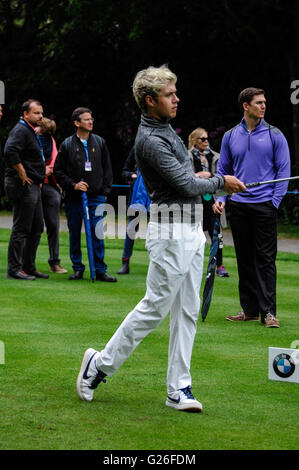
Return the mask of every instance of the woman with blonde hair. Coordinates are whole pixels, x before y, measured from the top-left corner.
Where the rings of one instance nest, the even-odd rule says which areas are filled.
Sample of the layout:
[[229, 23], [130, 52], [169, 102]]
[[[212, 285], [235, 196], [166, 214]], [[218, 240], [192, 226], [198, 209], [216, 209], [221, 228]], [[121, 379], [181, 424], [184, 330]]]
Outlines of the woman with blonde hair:
[[[209, 146], [208, 134], [205, 128], [198, 127], [189, 134], [188, 141], [188, 149], [194, 171], [197, 173], [199, 172], [201, 177], [210, 177], [217, 172], [217, 165], [219, 158], [219, 154], [216, 152], [211, 150]], [[215, 201], [212, 194], [206, 194], [202, 196], [203, 208], [203, 230], [208, 232], [212, 242], [215, 217], [212, 207]], [[223, 265], [223, 256], [222, 249], [223, 251], [222, 235], [220, 232], [219, 248], [217, 254], [217, 264], [216, 275], [220, 277], [229, 277], [229, 274]]]

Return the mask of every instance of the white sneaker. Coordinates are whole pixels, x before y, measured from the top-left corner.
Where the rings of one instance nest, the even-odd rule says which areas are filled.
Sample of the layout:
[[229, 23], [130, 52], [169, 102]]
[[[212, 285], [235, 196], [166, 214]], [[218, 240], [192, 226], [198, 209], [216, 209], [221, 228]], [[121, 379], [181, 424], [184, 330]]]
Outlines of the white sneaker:
[[172, 398], [168, 395], [166, 402], [166, 406], [168, 406], [177, 409], [177, 410], [195, 412], [201, 412], [203, 408], [201, 403], [195, 399], [191, 391], [191, 387], [189, 385], [188, 387], [181, 389], [178, 390], [179, 394], [177, 399]]
[[94, 349], [90, 348], [85, 351], [81, 365], [80, 371], [77, 380], [77, 392], [81, 400], [88, 401], [92, 401], [94, 391], [97, 387], [100, 382], [107, 382], [103, 379], [106, 375], [101, 371], [97, 369], [96, 365], [96, 361], [100, 353]]

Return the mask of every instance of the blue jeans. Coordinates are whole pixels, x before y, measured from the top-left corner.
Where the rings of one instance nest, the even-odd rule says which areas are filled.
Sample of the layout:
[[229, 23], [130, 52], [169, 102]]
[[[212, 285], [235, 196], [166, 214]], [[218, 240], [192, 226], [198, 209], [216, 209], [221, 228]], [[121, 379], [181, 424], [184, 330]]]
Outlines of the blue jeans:
[[[73, 271], [85, 271], [85, 266], [82, 262], [81, 241], [81, 232], [83, 217], [82, 201], [78, 200], [79, 201], [70, 200], [66, 194], [64, 205], [66, 213], [69, 232], [70, 256], [72, 263]], [[106, 202], [106, 198], [100, 195], [93, 197], [88, 197], [88, 201], [89, 213], [92, 237], [95, 267], [96, 272], [101, 273], [105, 273], [107, 269], [107, 266], [104, 261], [104, 252], [105, 254], [104, 240], [97, 238], [95, 231], [97, 224], [102, 222], [103, 216], [95, 215], [96, 209], [99, 205], [104, 205]]]
[[[132, 233], [132, 231], [130, 231], [130, 223], [136, 218], [133, 216], [129, 216], [128, 218], [128, 222], [127, 226], [126, 235], [122, 257], [123, 260], [131, 257], [133, 252], [133, 248], [135, 240], [136, 232]], [[136, 226], [136, 230], [138, 231], [139, 226]]]

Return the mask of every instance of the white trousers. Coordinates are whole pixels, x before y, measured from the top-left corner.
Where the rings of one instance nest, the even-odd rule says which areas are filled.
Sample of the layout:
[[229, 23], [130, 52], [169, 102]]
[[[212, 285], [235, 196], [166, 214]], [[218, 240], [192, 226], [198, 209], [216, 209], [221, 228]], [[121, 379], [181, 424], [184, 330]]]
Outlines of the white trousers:
[[169, 240], [169, 226], [151, 222], [149, 222], [146, 244], [150, 260], [146, 283], [147, 287], [145, 296], [127, 316], [100, 354], [97, 363], [97, 367], [110, 377], [132, 353], [145, 336], [157, 327], [170, 311], [170, 332], [168, 358], [167, 385], [167, 391], [172, 397], [176, 397], [178, 389], [191, 385], [190, 364], [200, 306], [200, 300], [199, 295], [203, 269], [205, 238], [201, 225], [181, 224], [176, 223], [172, 225], [172, 235]]

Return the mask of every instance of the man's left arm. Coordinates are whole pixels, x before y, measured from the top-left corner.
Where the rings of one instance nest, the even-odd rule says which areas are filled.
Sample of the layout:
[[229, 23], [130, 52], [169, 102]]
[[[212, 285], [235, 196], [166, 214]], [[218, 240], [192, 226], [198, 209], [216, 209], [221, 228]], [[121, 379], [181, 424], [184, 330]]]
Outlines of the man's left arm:
[[[290, 154], [288, 144], [286, 139], [282, 133], [276, 135], [274, 146], [275, 155], [274, 157], [274, 161], [276, 172], [276, 179], [286, 178], [290, 177]], [[274, 206], [278, 209], [284, 195], [286, 194], [288, 186], [288, 182], [282, 182], [274, 184], [274, 188], [272, 202]]]
[[113, 180], [112, 166], [109, 151], [106, 143], [104, 139], [103, 141], [102, 152], [102, 156], [103, 178], [103, 193], [106, 197], [110, 194]]

